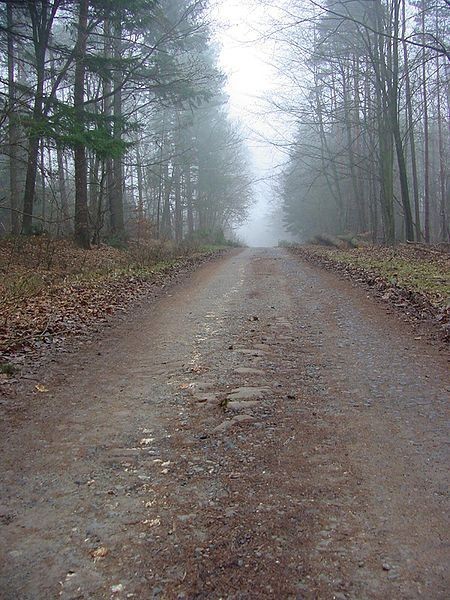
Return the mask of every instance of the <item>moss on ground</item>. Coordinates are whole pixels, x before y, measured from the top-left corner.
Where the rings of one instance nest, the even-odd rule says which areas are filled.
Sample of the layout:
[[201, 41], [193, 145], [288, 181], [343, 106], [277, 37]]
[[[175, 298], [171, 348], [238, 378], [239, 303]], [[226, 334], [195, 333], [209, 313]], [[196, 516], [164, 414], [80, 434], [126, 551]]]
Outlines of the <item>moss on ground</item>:
[[448, 258], [440, 257], [418, 257], [413, 254], [405, 255], [404, 249], [364, 249], [325, 251], [339, 262], [355, 266], [385, 279], [387, 283], [393, 285], [426, 295], [433, 304], [440, 307], [445, 306], [449, 303], [450, 295], [450, 264]]

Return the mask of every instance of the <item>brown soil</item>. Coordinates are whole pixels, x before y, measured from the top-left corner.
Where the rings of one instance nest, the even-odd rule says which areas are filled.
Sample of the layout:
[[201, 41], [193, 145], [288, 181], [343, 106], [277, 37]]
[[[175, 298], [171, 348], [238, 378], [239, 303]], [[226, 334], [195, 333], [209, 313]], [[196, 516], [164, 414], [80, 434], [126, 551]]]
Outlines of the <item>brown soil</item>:
[[368, 298], [364, 292], [279, 250], [247, 250], [200, 268], [190, 279], [166, 289], [165, 296], [131, 312], [98, 341], [55, 362], [39, 376], [40, 392], [29, 382], [3, 400], [0, 433], [2, 496], [0, 503], [0, 595], [1, 599], [94, 598], [290, 598], [323, 599], [446, 598], [448, 587], [447, 419], [448, 415], [447, 357], [415, 335], [411, 328]]

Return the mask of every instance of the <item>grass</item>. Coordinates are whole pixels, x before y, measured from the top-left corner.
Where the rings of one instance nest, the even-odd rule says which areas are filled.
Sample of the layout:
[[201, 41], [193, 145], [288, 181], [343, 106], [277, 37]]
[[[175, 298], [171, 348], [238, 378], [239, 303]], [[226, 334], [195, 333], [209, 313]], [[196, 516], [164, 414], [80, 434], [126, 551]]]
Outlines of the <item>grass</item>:
[[0, 365], [0, 374], [10, 376], [14, 375], [16, 373], [17, 369], [15, 366], [10, 363], [3, 363], [1, 364]]
[[393, 293], [400, 303], [410, 306], [414, 305], [416, 314], [424, 309], [424, 314], [431, 314], [446, 327], [449, 321], [450, 301], [450, 254], [443, 248], [426, 246], [415, 244], [401, 244], [395, 247], [369, 246], [347, 249], [312, 244], [291, 246], [291, 251], [299, 254], [306, 259], [325, 267], [342, 272], [353, 279], [364, 282], [382, 293]]
[[339, 262], [355, 266], [383, 277], [389, 284], [408, 289], [427, 296], [432, 303], [437, 306], [445, 306], [450, 301], [450, 277], [449, 262], [442, 259], [438, 260], [430, 258], [419, 258], [413, 255], [405, 256], [402, 249], [398, 250], [390, 250], [386, 249], [378, 250], [356, 249], [347, 251], [340, 250], [328, 252]]

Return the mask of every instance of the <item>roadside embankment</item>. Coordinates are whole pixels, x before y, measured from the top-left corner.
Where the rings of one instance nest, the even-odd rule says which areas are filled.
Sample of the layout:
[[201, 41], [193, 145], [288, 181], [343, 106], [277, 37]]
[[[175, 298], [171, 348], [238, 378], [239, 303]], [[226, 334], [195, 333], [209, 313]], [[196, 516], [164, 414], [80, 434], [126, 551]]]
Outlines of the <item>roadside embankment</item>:
[[315, 245], [291, 245], [289, 250], [307, 261], [336, 272], [370, 289], [377, 299], [387, 303], [415, 323], [421, 322], [431, 324], [438, 337], [446, 342], [450, 341], [450, 255], [446, 249], [419, 245], [402, 244], [394, 247], [368, 246], [349, 249], [345, 249]]
[[14, 238], [1, 240], [0, 247], [0, 364], [4, 372], [11, 370], [10, 363], [31, 353], [64, 345], [68, 339], [84, 335], [97, 326], [108, 321], [112, 316], [129, 308], [132, 302], [151, 295], [182, 274], [192, 270], [201, 263], [217, 256], [225, 251], [225, 247], [186, 246], [179, 248], [167, 243], [130, 243], [122, 248], [103, 245], [87, 250], [82, 250], [66, 240], [58, 240], [41, 236], [32, 238]]

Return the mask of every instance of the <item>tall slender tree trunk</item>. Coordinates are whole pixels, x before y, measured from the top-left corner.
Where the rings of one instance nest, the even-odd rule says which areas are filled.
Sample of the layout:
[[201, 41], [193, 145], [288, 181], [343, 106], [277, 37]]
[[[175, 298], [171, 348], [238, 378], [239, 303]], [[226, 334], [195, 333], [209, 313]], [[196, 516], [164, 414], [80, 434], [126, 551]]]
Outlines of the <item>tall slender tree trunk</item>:
[[66, 182], [63, 150], [61, 146], [57, 145], [56, 151], [57, 155], [58, 173], [58, 183], [60, 199], [60, 208], [61, 230], [63, 234], [67, 234], [71, 230], [68, 203], [68, 198]]
[[[34, 202], [40, 140], [39, 134], [32, 130], [29, 135], [28, 157], [23, 204], [22, 233], [26, 235], [31, 235], [32, 231], [33, 208]], [[45, 77], [45, 48], [42, 43], [36, 43], [36, 60], [37, 82], [32, 118], [34, 126], [39, 123], [42, 119], [44, 79]]]
[[[90, 248], [88, 204], [87, 179], [87, 162], [85, 145], [79, 141], [75, 146], [74, 151], [75, 173], [75, 240], [78, 245], [84, 248]], [[87, 28], [89, 0], [79, 0], [79, 7], [78, 34], [77, 40], [75, 74], [74, 81], [74, 110], [79, 124], [84, 128], [84, 106], [85, 72], [85, 59], [87, 39]]]
[[191, 173], [191, 167], [189, 163], [184, 170], [186, 193], [187, 217], [187, 226], [188, 236], [192, 237], [194, 230], [194, 220], [193, 201], [193, 197]]
[[[342, 207], [344, 206], [340, 183], [336, 168], [335, 162], [330, 150], [323, 122], [323, 107], [318, 88], [318, 84], [315, 73], [315, 91], [316, 113], [318, 122], [320, 139], [321, 162], [323, 173], [332, 197], [336, 201], [339, 221], [338, 226], [341, 233], [343, 226], [344, 211]], [[328, 175], [328, 169], [327, 160], [330, 167], [332, 178]]]
[[[111, 233], [118, 238], [124, 238], [124, 213], [123, 184], [124, 182], [122, 157], [115, 157], [112, 161], [112, 171], [113, 177], [111, 193]], [[122, 137], [122, 97], [121, 82], [122, 73], [116, 65], [113, 80], [114, 91], [113, 98], [113, 107], [114, 117], [113, 136], [117, 141], [121, 141]], [[114, 27], [113, 53], [115, 61], [120, 61], [122, 49], [122, 29], [119, 24]]]
[[40, 161], [41, 183], [41, 209], [42, 227], [45, 228], [46, 216], [46, 184], [45, 161], [45, 148], [43, 141], [45, 141], [41, 140], [40, 149]]
[[424, 148], [424, 236], [426, 244], [430, 242], [430, 186], [429, 141], [429, 125], [428, 104], [426, 72], [426, 50], [425, 45], [426, 41], [425, 24], [425, 15], [426, 9], [425, 0], [422, 0], [422, 15], [421, 19], [422, 23], [422, 37], [424, 45], [422, 51], [422, 83], [423, 105]]
[[[372, 62], [376, 74], [375, 87], [377, 119], [380, 177], [380, 204], [383, 222], [384, 240], [385, 244], [393, 244], [395, 240], [395, 224], [393, 200], [394, 196], [393, 181], [393, 143], [389, 101], [388, 74], [392, 69], [392, 55], [391, 40], [380, 34], [376, 35], [374, 46], [374, 58]], [[379, 32], [384, 32], [384, 27], [381, 3], [377, 3], [377, 28]]]
[[171, 179], [169, 176], [169, 166], [166, 161], [163, 166], [163, 202], [161, 220], [161, 234], [162, 238], [167, 240], [171, 239], [172, 235], [171, 222], [170, 199], [171, 193]]
[[405, 90], [406, 108], [408, 123], [408, 134], [411, 157], [411, 162], [412, 184], [414, 203], [414, 218], [415, 236], [417, 241], [421, 241], [422, 237], [421, 226], [419, 189], [417, 165], [415, 137], [414, 132], [414, 125], [410, 76], [408, 51], [406, 39], [406, 5], [405, 0], [402, 0], [402, 35], [403, 57], [405, 80]]
[[33, 3], [27, 3], [33, 31], [33, 41], [36, 65], [36, 88], [32, 116], [32, 124], [29, 135], [28, 156], [23, 205], [22, 233], [29, 236], [32, 232], [33, 206], [35, 193], [40, 141], [40, 134], [36, 131], [43, 119], [45, 71], [45, 63], [50, 34], [54, 17], [61, 0], [55, 0], [51, 8], [47, 1], [38, 7]]
[[436, 56], [436, 84], [437, 106], [438, 141], [439, 157], [439, 196], [440, 200], [439, 204], [440, 220], [440, 237], [441, 241], [445, 242], [449, 240], [449, 235], [448, 218], [446, 202], [446, 162], [444, 150], [444, 141], [442, 120], [441, 86], [440, 61], [440, 57]]
[[354, 206], [356, 207], [357, 219], [357, 227], [360, 232], [365, 230], [365, 217], [361, 200], [359, 193], [355, 165], [355, 157], [353, 148], [354, 144], [352, 128], [352, 117], [350, 113], [349, 102], [348, 73], [342, 67], [343, 98], [345, 117], [345, 125], [347, 140], [347, 148], [349, 169], [354, 199]]
[[181, 178], [180, 169], [179, 165], [175, 165], [173, 171], [175, 208], [174, 209], [174, 224], [175, 240], [178, 245], [182, 241], [183, 233], [183, 214], [181, 196]]
[[[113, 176], [113, 162], [111, 157], [106, 157], [104, 164], [105, 166], [105, 193], [107, 205], [109, 212], [109, 222], [108, 227], [111, 231], [112, 223], [112, 210], [114, 177]], [[103, 76], [103, 94], [104, 98], [103, 105], [103, 113], [105, 120], [106, 126], [111, 136], [113, 131], [111, 122], [112, 116], [112, 96], [111, 98], [112, 86], [110, 75]], [[111, 28], [110, 21], [107, 16], [104, 20], [103, 32], [104, 38], [104, 58], [107, 60], [112, 58], [112, 51]], [[100, 234], [100, 229], [98, 229], [98, 237]]]
[[20, 225], [18, 207], [18, 203], [20, 191], [19, 176], [19, 131], [16, 101], [15, 62], [14, 29], [15, 24], [13, 8], [12, 4], [8, 2], [6, 7], [7, 9], [7, 24], [8, 32], [7, 36], [8, 52], [8, 105], [9, 103], [8, 124], [9, 163], [10, 200], [11, 216], [11, 232], [14, 236], [20, 233]]
[[138, 237], [140, 240], [144, 231], [144, 187], [142, 167], [141, 157], [140, 153], [139, 144], [138, 142], [136, 145], [136, 164], [137, 174], [138, 196]]
[[392, 49], [392, 75], [389, 81], [388, 90], [389, 99], [390, 117], [395, 145], [399, 175], [405, 230], [405, 236], [408, 241], [414, 241], [414, 232], [409, 193], [408, 179], [402, 137], [400, 128], [398, 103], [399, 85], [399, 36], [400, 0], [393, 0], [394, 4], [393, 9], [393, 26]]
[[163, 166], [165, 146], [166, 141], [165, 138], [165, 127], [166, 115], [165, 110], [163, 110], [162, 121], [162, 132], [160, 145], [159, 160], [158, 192], [156, 206], [156, 235], [157, 239], [160, 239], [162, 231], [161, 222], [161, 210], [163, 198], [164, 177]]
[[356, 183], [360, 216], [360, 224], [364, 233], [367, 229], [367, 203], [364, 182], [364, 175], [361, 171], [362, 145], [361, 136], [361, 121], [360, 112], [361, 108], [360, 91], [360, 60], [357, 55], [353, 61], [353, 82], [354, 100], [353, 104], [354, 132], [354, 142], [355, 150], [354, 154], [356, 158], [355, 171]]

